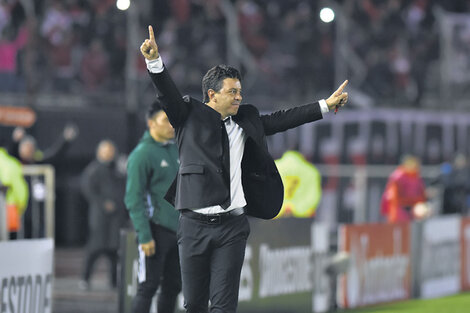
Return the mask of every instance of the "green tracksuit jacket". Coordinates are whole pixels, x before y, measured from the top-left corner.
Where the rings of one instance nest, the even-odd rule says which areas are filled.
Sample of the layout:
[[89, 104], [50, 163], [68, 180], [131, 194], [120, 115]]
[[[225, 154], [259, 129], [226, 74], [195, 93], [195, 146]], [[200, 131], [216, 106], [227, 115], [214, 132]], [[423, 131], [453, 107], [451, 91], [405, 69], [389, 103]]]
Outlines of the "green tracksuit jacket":
[[125, 200], [126, 207], [129, 211], [131, 219], [138, 236], [139, 243], [148, 243], [152, 238], [150, 227], [149, 220], [166, 228], [176, 232], [179, 213], [173, 206], [164, 199], [165, 194], [176, 176], [178, 169], [178, 154], [176, 145], [172, 143], [163, 144], [154, 140], [148, 131], [146, 131], [137, 146], [131, 153], [128, 160], [127, 169], [127, 178]]

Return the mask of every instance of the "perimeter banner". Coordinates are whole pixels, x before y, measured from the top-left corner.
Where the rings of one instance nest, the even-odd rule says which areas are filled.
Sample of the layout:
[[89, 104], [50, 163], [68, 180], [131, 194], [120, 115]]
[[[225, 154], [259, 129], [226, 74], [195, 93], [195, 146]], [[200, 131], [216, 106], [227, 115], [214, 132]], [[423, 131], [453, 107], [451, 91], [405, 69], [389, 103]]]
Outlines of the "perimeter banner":
[[[242, 268], [239, 295], [239, 307], [237, 312], [244, 313], [294, 313], [327, 312], [331, 304], [331, 282], [325, 271], [329, 261], [329, 229], [323, 224], [313, 223], [311, 219], [284, 218], [278, 220], [264, 221], [256, 219], [250, 219], [251, 232], [247, 244], [244, 263]], [[120, 313], [126, 313], [130, 312], [131, 301], [135, 294], [137, 286], [138, 261], [136, 251], [135, 235], [133, 231], [121, 231], [121, 262], [122, 266], [121, 275], [122, 283], [120, 293]], [[179, 297], [177, 312], [183, 312], [183, 298]]]
[[409, 299], [411, 295], [410, 245], [410, 224], [405, 223], [401, 224], [378, 224], [346, 225], [340, 226], [338, 250], [350, 253], [351, 263], [347, 273], [338, 278], [337, 301], [338, 305], [343, 308], [352, 308], [380, 303]]
[[24, 107], [8, 106], [0, 105], [0, 125], [12, 126], [31, 127], [35, 123], [36, 119], [36, 113], [32, 109], [28, 107]]
[[420, 249], [420, 270], [417, 274], [419, 278], [418, 283], [419, 296], [422, 298], [434, 298], [454, 294], [459, 292], [461, 288], [461, 224], [461, 217], [457, 215], [448, 215], [433, 218], [425, 221], [422, 226], [422, 239], [416, 244], [416, 249]]
[[285, 218], [277, 220], [266, 221], [255, 219], [250, 219], [251, 233], [247, 245], [244, 264], [242, 268], [238, 312], [243, 313], [282, 313], [287, 312], [292, 313], [325, 312], [329, 310], [331, 295], [330, 281], [325, 272], [329, 259], [329, 231], [325, 224], [313, 223], [311, 219]]
[[18, 240], [6, 242], [0, 242], [0, 312], [5, 313], [48, 313], [52, 312], [52, 293], [53, 271], [53, 256], [54, 244], [52, 239], [39, 239], [37, 240]]
[[467, 218], [462, 218], [462, 225], [460, 234], [461, 238], [461, 262], [462, 266], [461, 271], [461, 290], [470, 290], [470, 217], [465, 217]]

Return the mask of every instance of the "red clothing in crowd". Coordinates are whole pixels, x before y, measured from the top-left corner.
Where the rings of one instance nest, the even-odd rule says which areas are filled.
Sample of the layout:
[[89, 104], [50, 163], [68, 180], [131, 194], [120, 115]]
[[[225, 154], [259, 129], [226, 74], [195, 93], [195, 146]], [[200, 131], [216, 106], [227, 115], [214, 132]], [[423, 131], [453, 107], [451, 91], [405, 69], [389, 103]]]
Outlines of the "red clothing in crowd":
[[386, 186], [385, 191], [382, 197], [381, 206], [381, 214], [385, 216], [390, 223], [411, 221], [413, 217], [412, 209], [415, 204], [426, 201], [425, 192], [425, 185], [419, 174], [419, 171], [407, 171], [400, 165], [390, 176]]
[[0, 38], [0, 72], [16, 73], [17, 69], [17, 55], [19, 50], [23, 48], [26, 43], [28, 39], [28, 32], [26, 27], [22, 27], [19, 31], [17, 36], [14, 40], [10, 41]]

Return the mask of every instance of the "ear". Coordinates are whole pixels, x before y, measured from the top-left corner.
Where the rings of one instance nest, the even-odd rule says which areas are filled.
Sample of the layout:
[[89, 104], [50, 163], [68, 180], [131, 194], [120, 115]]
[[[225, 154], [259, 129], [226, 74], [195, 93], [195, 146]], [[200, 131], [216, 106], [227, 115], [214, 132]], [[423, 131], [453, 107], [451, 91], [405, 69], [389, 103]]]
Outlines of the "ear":
[[216, 93], [213, 89], [209, 89], [207, 92], [209, 100], [210, 101], [215, 100], [215, 98], [214, 98]]
[[147, 125], [149, 129], [151, 128], [152, 120], [151, 119], [147, 119]]

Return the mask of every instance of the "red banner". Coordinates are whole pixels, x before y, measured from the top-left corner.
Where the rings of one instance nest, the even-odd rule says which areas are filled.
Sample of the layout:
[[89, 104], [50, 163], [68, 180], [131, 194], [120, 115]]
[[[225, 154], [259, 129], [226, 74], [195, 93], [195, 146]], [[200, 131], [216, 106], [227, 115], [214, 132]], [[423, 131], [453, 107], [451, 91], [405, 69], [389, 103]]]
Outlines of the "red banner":
[[411, 295], [410, 246], [410, 224], [405, 223], [401, 224], [380, 224], [358, 225], [345, 225], [340, 228], [339, 239], [339, 250], [350, 253], [351, 262], [348, 272], [339, 278], [337, 298], [338, 304], [344, 308], [351, 308], [385, 302], [409, 299]]
[[461, 286], [462, 290], [470, 290], [470, 218], [462, 218], [461, 237], [461, 266], [462, 264], [461, 271]]
[[36, 116], [35, 112], [31, 109], [27, 107], [3, 106], [0, 105], [0, 124], [8, 126], [19, 126], [28, 128], [33, 125], [36, 120]]

